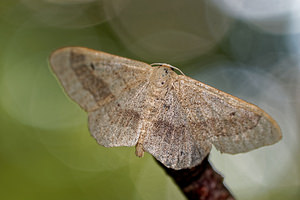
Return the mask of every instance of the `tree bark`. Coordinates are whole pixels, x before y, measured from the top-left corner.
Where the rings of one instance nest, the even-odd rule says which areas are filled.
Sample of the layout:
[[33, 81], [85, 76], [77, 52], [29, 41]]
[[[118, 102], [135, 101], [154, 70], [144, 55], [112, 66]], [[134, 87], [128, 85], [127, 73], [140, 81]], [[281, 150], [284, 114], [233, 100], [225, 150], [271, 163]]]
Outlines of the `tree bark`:
[[223, 183], [223, 177], [220, 175], [213, 169], [208, 160], [208, 155], [200, 164], [190, 169], [175, 170], [170, 168], [166, 167], [158, 161], [157, 161], [164, 169], [168, 175], [172, 177], [175, 182], [181, 190], [189, 200], [234, 200], [234, 198], [231, 194], [229, 190], [227, 189]]

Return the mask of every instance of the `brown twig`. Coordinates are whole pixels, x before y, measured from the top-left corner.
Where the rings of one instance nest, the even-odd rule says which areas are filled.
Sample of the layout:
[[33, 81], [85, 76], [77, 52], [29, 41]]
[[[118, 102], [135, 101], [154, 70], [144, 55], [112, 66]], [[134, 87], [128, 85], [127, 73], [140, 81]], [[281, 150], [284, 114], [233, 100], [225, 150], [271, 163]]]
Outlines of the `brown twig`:
[[170, 168], [165, 167], [163, 164], [159, 163], [164, 169], [169, 176], [171, 176], [176, 183], [185, 195], [189, 200], [234, 200], [234, 198], [229, 191], [223, 184], [223, 177], [220, 175], [213, 169], [208, 160], [207, 156], [202, 162], [202, 163], [190, 169], [175, 170]]

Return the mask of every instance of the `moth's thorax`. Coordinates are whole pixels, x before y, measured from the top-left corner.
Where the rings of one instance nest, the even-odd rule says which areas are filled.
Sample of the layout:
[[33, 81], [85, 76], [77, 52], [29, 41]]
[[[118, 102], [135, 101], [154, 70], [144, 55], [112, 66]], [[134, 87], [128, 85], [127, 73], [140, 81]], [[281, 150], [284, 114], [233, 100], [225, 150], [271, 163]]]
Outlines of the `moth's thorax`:
[[168, 86], [172, 80], [172, 79], [176, 74], [170, 67], [166, 66], [156, 66], [158, 67], [154, 67], [153, 71], [150, 78], [150, 82], [156, 87], [159, 88], [163, 88], [168, 87]]

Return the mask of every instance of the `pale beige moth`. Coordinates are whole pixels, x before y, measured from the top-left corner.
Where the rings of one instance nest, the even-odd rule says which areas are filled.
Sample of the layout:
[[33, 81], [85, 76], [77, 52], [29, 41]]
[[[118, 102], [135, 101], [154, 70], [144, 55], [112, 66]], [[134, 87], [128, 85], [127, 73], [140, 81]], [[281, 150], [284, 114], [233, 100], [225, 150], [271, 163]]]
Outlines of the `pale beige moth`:
[[278, 125], [268, 114], [258, 107], [184, 75], [178, 75], [167, 65], [152, 66], [146, 63], [82, 47], [67, 47], [55, 51], [50, 58], [50, 63], [53, 70], [68, 96], [80, 105], [88, 114], [88, 125], [91, 134], [99, 144], [106, 147], [127, 146], [136, 146], [136, 155], [141, 157], [145, 151], [149, 153], [166, 166], [175, 169], [190, 168], [199, 164], [209, 153], [213, 145], [221, 152], [233, 154], [249, 151], [267, 145], [273, 144], [281, 139], [281, 131]]

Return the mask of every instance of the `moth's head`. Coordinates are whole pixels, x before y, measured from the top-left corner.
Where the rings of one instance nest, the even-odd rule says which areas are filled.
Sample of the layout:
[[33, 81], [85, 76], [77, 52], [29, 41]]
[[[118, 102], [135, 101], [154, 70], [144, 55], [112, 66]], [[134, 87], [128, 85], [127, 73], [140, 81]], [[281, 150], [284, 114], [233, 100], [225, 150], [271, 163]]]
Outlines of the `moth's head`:
[[163, 65], [163, 64], [159, 66], [155, 66], [154, 71], [153, 69], [152, 79], [157, 87], [167, 87], [168, 83], [173, 79], [171, 78], [175, 76], [173, 75], [177, 75], [172, 69], [172, 68], [167, 65]]

